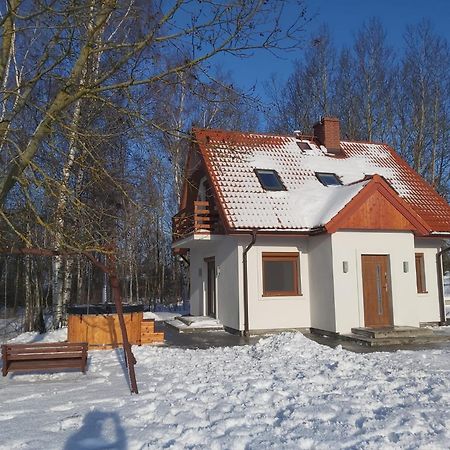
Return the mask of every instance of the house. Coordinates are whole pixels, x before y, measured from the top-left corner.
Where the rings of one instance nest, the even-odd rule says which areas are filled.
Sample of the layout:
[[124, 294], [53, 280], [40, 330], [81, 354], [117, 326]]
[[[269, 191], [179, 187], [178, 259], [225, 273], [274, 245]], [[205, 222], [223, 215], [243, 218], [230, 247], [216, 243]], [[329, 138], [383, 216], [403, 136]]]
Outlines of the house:
[[338, 118], [323, 118], [314, 128], [313, 136], [281, 136], [202, 129], [194, 129], [192, 147], [188, 156], [180, 210], [173, 219], [173, 247], [177, 253], [189, 254], [190, 270], [190, 300], [191, 314], [217, 317], [229, 331], [244, 333], [261, 330], [308, 328], [338, 333], [349, 333], [352, 327], [418, 326], [425, 323], [445, 321], [444, 304], [440, 288], [442, 276], [437, 260], [444, 239], [450, 237], [450, 206], [387, 144], [341, 140]]

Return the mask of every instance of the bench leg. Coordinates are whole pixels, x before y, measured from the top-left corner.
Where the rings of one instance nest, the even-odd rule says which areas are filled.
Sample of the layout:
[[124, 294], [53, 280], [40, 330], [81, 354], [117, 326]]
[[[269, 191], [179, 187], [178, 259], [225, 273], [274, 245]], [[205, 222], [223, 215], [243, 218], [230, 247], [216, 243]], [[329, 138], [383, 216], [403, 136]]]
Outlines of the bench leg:
[[8, 370], [8, 363], [5, 361], [3, 361], [2, 374], [3, 377], [7, 376]]
[[2, 364], [3, 362], [2, 369], [2, 376], [6, 376], [8, 372], [7, 350], [6, 345], [2, 345], [1, 347], [2, 359]]

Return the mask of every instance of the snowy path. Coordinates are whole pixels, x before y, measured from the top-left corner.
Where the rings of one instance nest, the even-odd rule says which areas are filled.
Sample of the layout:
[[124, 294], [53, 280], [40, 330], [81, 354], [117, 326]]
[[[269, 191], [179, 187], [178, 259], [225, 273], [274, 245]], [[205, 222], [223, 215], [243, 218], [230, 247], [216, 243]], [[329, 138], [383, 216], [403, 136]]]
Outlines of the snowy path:
[[131, 396], [115, 351], [92, 352], [89, 370], [86, 376], [76, 373], [8, 376], [0, 382], [0, 447], [6, 449], [20, 448], [35, 449], [97, 449], [102, 448], [159, 449], [163, 448], [222, 449], [393, 449], [401, 448], [448, 449], [450, 444], [450, 349], [409, 352], [358, 354], [319, 345], [298, 334], [287, 333], [265, 339], [252, 346], [196, 350], [156, 347], [135, 348], [140, 395]]

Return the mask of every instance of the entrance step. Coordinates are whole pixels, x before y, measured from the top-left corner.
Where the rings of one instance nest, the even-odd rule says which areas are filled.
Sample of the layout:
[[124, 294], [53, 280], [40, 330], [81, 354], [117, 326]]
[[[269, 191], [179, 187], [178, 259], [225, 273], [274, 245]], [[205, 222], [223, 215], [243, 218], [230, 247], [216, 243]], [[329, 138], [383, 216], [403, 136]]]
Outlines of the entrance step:
[[172, 320], [165, 321], [166, 325], [179, 332], [182, 333], [206, 331], [223, 330], [223, 325], [216, 319], [206, 316], [182, 316]]
[[165, 337], [163, 332], [155, 332], [155, 319], [143, 319], [141, 322], [141, 329], [140, 344], [147, 344], [159, 342], [164, 342]]
[[411, 327], [391, 327], [387, 328], [352, 328], [352, 334], [341, 335], [342, 338], [362, 345], [371, 346], [413, 345], [418, 345], [439, 343], [443, 342], [450, 341], [450, 335], [438, 334], [431, 329]]
[[352, 334], [364, 337], [373, 339], [388, 338], [414, 338], [432, 336], [434, 335], [433, 330], [425, 328], [412, 327], [406, 326], [395, 326], [393, 327], [388, 327], [376, 328], [366, 327], [352, 328], [351, 330]]

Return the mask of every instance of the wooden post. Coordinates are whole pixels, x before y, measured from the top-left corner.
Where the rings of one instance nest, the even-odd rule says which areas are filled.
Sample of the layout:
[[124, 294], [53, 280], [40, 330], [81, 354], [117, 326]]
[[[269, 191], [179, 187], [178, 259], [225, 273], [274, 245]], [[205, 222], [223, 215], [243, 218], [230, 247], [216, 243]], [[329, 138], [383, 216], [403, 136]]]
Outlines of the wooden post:
[[118, 316], [121, 330], [122, 334], [123, 344], [125, 359], [128, 369], [130, 380], [131, 392], [138, 394], [138, 390], [135, 373], [134, 365], [136, 364], [136, 360], [132, 352], [131, 345], [129, 341], [126, 327], [123, 314], [123, 309], [122, 305], [119, 281], [115, 273], [110, 273], [110, 280], [113, 293], [114, 302], [116, 307], [116, 311]]
[[97, 266], [107, 273], [110, 279], [114, 303], [115, 303], [116, 311], [119, 321], [121, 331], [124, 353], [125, 364], [128, 369], [131, 392], [138, 394], [138, 390], [134, 367], [136, 363], [136, 360], [132, 352], [131, 345], [128, 338], [128, 334], [123, 314], [123, 309], [121, 295], [120, 285], [116, 269], [116, 258], [114, 252], [108, 257], [106, 266], [101, 263]]
[[108, 259], [108, 264], [107, 266], [98, 261], [91, 253], [85, 253], [85, 255], [90, 260], [105, 273], [109, 276], [114, 300], [121, 330], [124, 351], [125, 363], [128, 369], [130, 382], [131, 392], [138, 394], [138, 390], [135, 373], [134, 365], [136, 364], [136, 360], [132, 352], [131, 345], [129, 341], [126, 327], [124, 319], [119, 280], [116, 272], [115, 255], [110, 255]]

